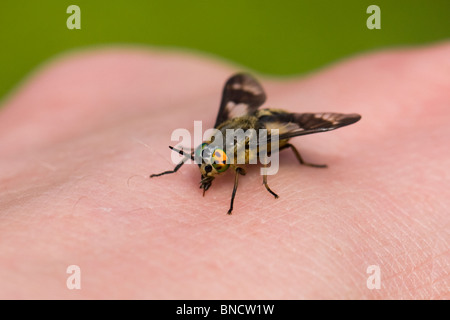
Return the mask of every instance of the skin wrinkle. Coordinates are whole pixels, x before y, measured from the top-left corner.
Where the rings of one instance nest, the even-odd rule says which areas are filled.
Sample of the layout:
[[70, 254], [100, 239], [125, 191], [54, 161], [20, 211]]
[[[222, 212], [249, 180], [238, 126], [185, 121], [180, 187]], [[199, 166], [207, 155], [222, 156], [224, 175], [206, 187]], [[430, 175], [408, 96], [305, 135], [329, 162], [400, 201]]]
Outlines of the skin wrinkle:
[[[390, 249], [383, 244], [377, 241], [376, 237], [370, 240], [376, 241], [373, 243], [378, 243], [379, 247], [387, 253], [387, 256], [394, 257], [397, 255], [394, 252], [400, 250], [397, 248], [393, 253]], [[383, 280], [389, 279], [388, 278], [386, 275], [386, 266], [381, 266], [383, 271]], [[374, 227], [376, 227], [376, 229], [379, 229], [379, 224], [374, 224]], [[395, 259], [390, 263], [394, 264], [397, 264], [397, 261]], [[393, 268], [388, 266], [387, 270], [389, 270]], [[399, 239], [398, 237], [394, 235], [395, 239]], [[367, 232], [367, 234], [371, 235], [371, 232]], [[399, 242], [401, 243], [401, 239]], [[373, 264], [373, 262], [369, 264]]]
[[[418, 268], [418, 266], [414, 266], [411, 270], [405, 270], [402, 272], [395, 274], [396, 275], [392, 277], [397, 277], [403, 274], [403, 273], [407, 273], [412, 272], [417, 268]], [[426, 248], [422, 248], [418, 245], [420, 251], [428, 252], [424, 249]], [[425, 264], [428, 262], [426, 261], [424, 262], [422, 263]], [[402, 263], [400, 263], [400, 265], [405, 265]], [[409, 256], [406, 254], [405, 252], [406, 256]], [[390, 278], [385, 277], [388, 279]]]
[[[241, 179], [232, 218], [225, 215], [231, 193], [232, 177], [220, 177], [203, 199], [197, 185], [199, 177], [196, 167], [183, 168], [175, 175], [153, 180], [146, 177], [154, 171], [171, 168], [168, 131], [181, 126], [192, 127], [192, 119], [213, 121], [223, 81], [232, 71], [209, 64], [205, 66], [178, 54], [168, 59], [143, 51], [136, 55], [103, 51], [74, 56], [50, 67], [65, 67], [28, 82], [34, 92], [27, 98], [27, 87], [9, 99], [10, 107], [6, 113], [0, 113], [0, 123], [21, 118], [14, 115], [14, 107], [37, 98], [54, 103], [53, 110], [68, 112], [75, 103], [67, 103], [67, 109], [58, 109], [66, 102], [60, 97], [45, 99], [58, 91], [47, 90], [55, 79], [76, 72], [79, 79], [94, 66], [93, 81], [76, 90], [101, 85], [103, 77], [125, 70], [134, 87], [117, 90], [123, 84], [118, 77], [113, 84], [98, 91], [103, 100], [95, 96], [96, 89], [78, 99], [96, 99], [97, 110], [88, 126], [79, 125], [77, 116], [60, 126], [60, 131], [41, 137], [38, 144], [17, 142], [0, 165], [14, 173], [0, 183], [9, 192], [2, 195], [0, 222], [0, 242], [9, 249], [0, 251], [0, 279], [3, 285], [0, 296], [77, 297], [216, 298], [444, 298], [448, 289], [448, 224], [445, 196], [449, 193], [441, 182], [448, 176], [445, 139], [450, 133], [446, 125], [449, 85], [444, 61], [450, 49], [448, 44], [424, 49], [382, 53], [349, 60], [300, 81], [293, 80], [265, 85], [271, 106], [289, 108], [293, 111], [322, 111], [359, 112], [364, 116], [358, 126], [293, 140], [306, 160], [331, 165], [325, 170], [301, 167], [288, 151], [281, 153], [279, 174], [269, 178], [269, 185], [282, 197], [276, 200], [265, 191], [256, 168]], [[65, 289], [66, 266], [75, 263], [83, 269], [81, 293]], [[382, 290], [368, 290], [366, 269], [369, 264], [380, 264]], [[100, 70], [119, 60], [121, 67], [104, 75]], [[10, 130], [0, 141], [0, 145], [24, 131]], [[175, 98], [169, 98], [174, 86], [179, 89]], [[148, 78], [161, 79], [156, 86]], [[23, 193], [29, 193], [28, 198], [16, 199]], [[125, 64], [131, 56], [132, 65], [129, 69]], [[91, 100], [80, 113], [90, 109]], [[208, 79], [207, 84], [192, 79]], [[113, 55], [95, 66], [106, 55]], [[190, 64], [189, 73], [182, 65]], [[44, 106], [33, 104], [37, 111]], [[111, 114], [102, 119], [103, 111]], [[158, 70], [147, 71], [159, 64]]]

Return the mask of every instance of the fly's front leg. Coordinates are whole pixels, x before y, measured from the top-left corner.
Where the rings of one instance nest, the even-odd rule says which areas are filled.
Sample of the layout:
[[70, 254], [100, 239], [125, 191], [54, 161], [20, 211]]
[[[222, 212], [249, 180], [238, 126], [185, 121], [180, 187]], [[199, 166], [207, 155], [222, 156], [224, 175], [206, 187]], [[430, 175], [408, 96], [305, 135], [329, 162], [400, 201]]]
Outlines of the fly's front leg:
[[178, 150], [170, 146], [169, 147], [170, 149], [180, 154], [181, 155], [185, 156], [181, 162], [177, 164], [177, 165], [173, 170], [165, 171], [161, 173], [157, 174], [154, 174], [150, 175], [150, 178], [156, 177], [177, 172], [187, 160], [191, 159], [194, 160], [193, 153], [190, 154], [186, 153], [182, 150]]
[[304, 165], [312, 167], [321, 168], [327, 168], [327, 165], [318, 164], [308, 163], [310, 162], [305, 162], [298, 151], [292, 144], [288, 143], [281, 148], [280, 151], [286, 148], [291, 148], [297, 159], [301, 165]]
[[246, 173], [244, 169], [239, 167], [238, 166], [235, 170], [235, 181], [232, 193], [231, 201], [229, 210], [228, 210], [227, 214], [231, 215], [232, 213], [234, 201], [238, 185], [238, 179], [239, 175], [245, 175]]
[[177, 165], [173, 170], [165, 171], [161, 173], [157, 174], [154, 174], [150, 175], [150, 178], [161, 176], [167, 174], [169, 174], [177, 172], [181, 167], [188, 159], [189, 158], [185, 158], [179, 163]]

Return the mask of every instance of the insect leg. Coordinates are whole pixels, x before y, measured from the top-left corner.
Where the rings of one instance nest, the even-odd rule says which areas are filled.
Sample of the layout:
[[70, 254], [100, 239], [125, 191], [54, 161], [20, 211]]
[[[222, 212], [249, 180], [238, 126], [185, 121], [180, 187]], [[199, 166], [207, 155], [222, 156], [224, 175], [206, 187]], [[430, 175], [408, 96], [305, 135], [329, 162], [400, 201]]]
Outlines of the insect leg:
[[185, 156], [181, 162], [177, 164], [177, 165], [174, 169], [174, 170], [165, 171], [161, 173], [157, 174], [154, 174], [150, 175], [150, 178], [157, 177], [162, 175], [174, 173], [178, 171], [185, 162], [189, 159], [195, 160], [194, 159], [193, 153], [190, 154], [183, 151], [184, 150], [179, 150], [169, 146], [170, 149], [180, 154], [181, 155]]
[[183, 155], [190, 158], [194, 161], [194, 156], [193, 152], [189, 153], [187, 153], [183, 150], [179, 150], [174, 148], [175, 147], [169, 146], [170, 149], [180, 154], [181, 155]]
[[161, 176], [167, 174], [169, 174], [177, 172], [181, 167], [189, 158], [184, 158], [181, 162], [177, 164], [177, 165], [173, 170], [165, 171], [161, 173], [158, 174], [154, 174], [150, 175], [150, 178]]
[[326, 165], [318, 164], [308, 163], [310, 162], [305, 162], [298, 151], [295, 147], [295, 146], [289, 143], [285, 144], [280, 150], [287, 148], [291, 148], [291, 149], [295, 155], [300, 164], [313, 167], [320, 168], [325, 168], [328, 166]]
[[245, 170], [239, 167], [238, 167], [234, 170], [236, 170], [235, 175], [235, 181], [232, 193], [231, 201], [229, 210], [228, 210], [227, 214], [231, 215], [232, 213], [234, 201], [238, 185], [238, 179], [239, 175], [245, 175]]
[[268, 185], [267, 180], [267, 174], [263, 174], [263, 183], [268, 192], [272, 194], [275, 198], [276, 199], [280, 198], [279, 197], [277, 194], [272, 191]]

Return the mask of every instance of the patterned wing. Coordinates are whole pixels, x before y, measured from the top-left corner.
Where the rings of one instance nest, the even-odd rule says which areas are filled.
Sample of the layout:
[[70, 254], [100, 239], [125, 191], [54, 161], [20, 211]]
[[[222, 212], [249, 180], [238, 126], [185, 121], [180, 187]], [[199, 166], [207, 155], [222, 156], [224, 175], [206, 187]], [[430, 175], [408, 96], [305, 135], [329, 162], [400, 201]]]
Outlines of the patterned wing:
[[242, 74], [237, 74], [229, 78], [224, 87], [220, 107], [214, 127], [217, 128], [222, 123], [229, 119], [253, 113], [266, 101], [266, 95], [261, 85], [250, 75], [240, 73]]
[[297, 136], [329, 131], [352, 124], [360, 120], [361, 116], [357, 114], [325, 113], [289, 113], [282, 111], [274, 111], [267, 109], [259, 112], [259, 120], [268, 130], [273, 129], [279, 129], [279, 140], [288, 139]]

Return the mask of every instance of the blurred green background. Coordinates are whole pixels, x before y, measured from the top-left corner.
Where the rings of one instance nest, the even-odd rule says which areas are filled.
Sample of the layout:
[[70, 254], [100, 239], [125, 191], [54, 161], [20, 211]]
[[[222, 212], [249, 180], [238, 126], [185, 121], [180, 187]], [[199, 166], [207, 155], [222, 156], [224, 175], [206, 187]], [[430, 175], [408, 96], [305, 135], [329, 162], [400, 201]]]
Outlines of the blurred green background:
[[[132, 44], [188, 48], [214, 54], [264, 73], [274, 75], [291, 75], [310, 71], [341, 58], [363, 51], [387, 47], [430, 43], [450, 37], [450, 0], [370, 0], [329, 1], [273, 0], [229, 0], [113, 1], [74, 0], [42, 1], [3, 1], [0, 6], [0, 63], [1, 67], [0, 100], [38, 65], [54, 56], [70, 49], [109, 44]], [[70, 30], [66, 28], [67, 6], [77, 4], [81, 9], [81, 30]], [[377, 4], [381, 10], [381, 30], [369, 30], [366, 26], [367, 6]]]

